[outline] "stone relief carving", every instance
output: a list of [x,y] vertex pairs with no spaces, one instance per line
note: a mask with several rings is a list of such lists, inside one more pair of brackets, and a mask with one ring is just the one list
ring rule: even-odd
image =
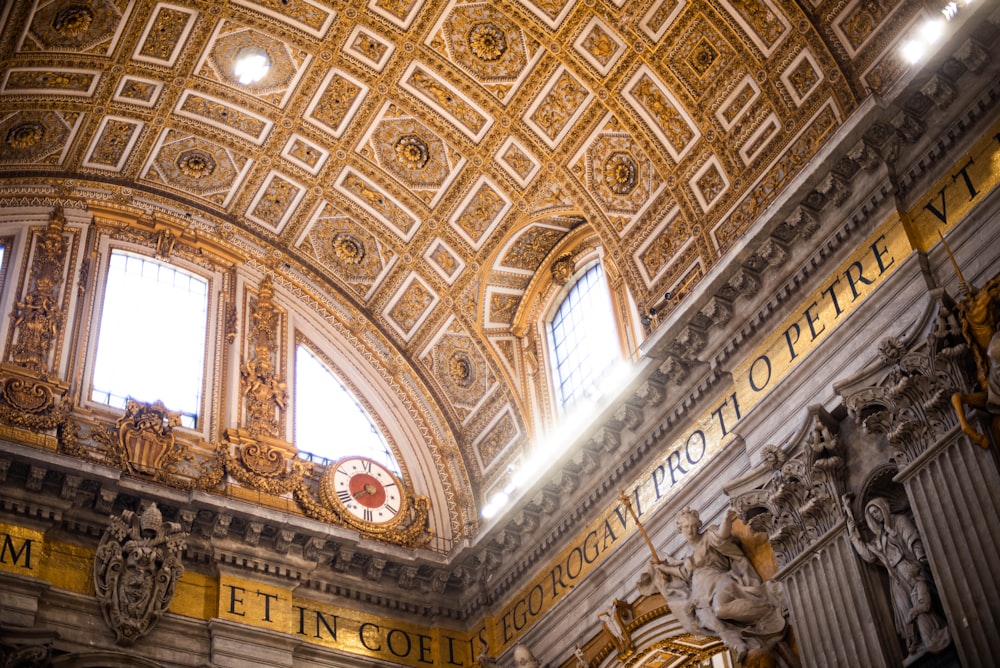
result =
[[[837,421],[821,407],[810,407],[810,415],[791,449],[798,454],[790,458],[777,446],[765,446],[761,464],[749,475],[726,486],[732,495],[734,507],[752,530],[766,533],[780,569],[785,567],[841,520],[840,499],[845,490],[846,463],[844,447],[837,433]],[[741,493],[732,493],[743,482],[758,483],[757,488]]]
[[629,623],[634,619],[634,612],[627,602],[615,599],[607,609],[598,613],[598,617],[603,627],[611,638],[619,658],[625,658],[635,651],[635,647],[628,628]]
[[844,495],[843,504],[850,541],[861,558],[870,563],[878,563],[888,573],[891,606],[897,631],[904,641],[908,655],[905,664],[928,652],[935,653],[942,651],[950,644],[950,636],[944,621],[935,609],[932,580],[922,542],[909,513],[891,512],[889,500],[880,496],[873,497],[865,506],[864,517],[870,535],[864,535],[855,520],[850,495]]
[[0,665],[4,668],[47,668],[52,665],[53,653],[53,644],[59,635],[55,630],[45,629],[37,629],[0,624]]
[[678,517],[677,526],[687,539],[690,549],[688,555],[680,559],[656,557],[638,583],[640,593],[647,594],[660,593],[687,632],[717,636],[735,653],[738,662],[758,660],[784,661],[784,665],[799,665],[796,657],[782,642],[788,630],[786,603],[778,584],[772,581],[762,582],[731,531],[736,512],[729,509],[721,526],[712,526],[703,530],[698,512],[686,507]]
[[966,368],[968,349],[958,320],[948,301],[943,299],[926,345],[907,351],[907,346],[898,338],[887,338],[878,348],[885,375],[878,384],[857,389],[844,397],[850,413],[868,433],[884,434],[891,451],[890,458],[901,470],[958,425],[958,419],[949,399],[956,393],[968,393],[971,389],[971,380]]
[[180,558],[187,536],[176,523],[164,522],[155,502],[139,515],[127,509],[112,520],[102,537],[96,553],[93,573],[96,595],[105,622],[115,635],[117,645],[130,646],[149,633],[169,606],[175,592],[176,585],[184,570]]

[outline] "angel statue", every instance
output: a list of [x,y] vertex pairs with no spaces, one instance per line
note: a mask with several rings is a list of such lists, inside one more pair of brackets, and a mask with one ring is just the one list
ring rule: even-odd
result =
[[775,665],[774,651],[783,659],[786,665],[797,666],[798,660],[788,647],[781,643],[787,631],[787,610],[782,593],[775,582],[762,582],[731,531],[736,514],[732,509],[727,511],[721,527],[711,526],[704,530],[698,512],[686,507],[678,517],[677,526],[691,547],[690,553],[682,559],[654,557],[648,570],[639,581],[639,589],[643,594],[660,593],[687,632],[718,636],[735,654],[739,664]]
[[979,409],[985,413],[995,437],[1000,438],[1000,275],[995,276],[982,287],[977,289],[966,281],[943,235],[941,239],[958,277],[963,296],[958,305],[958,312],[962,333],[975,362],[978,390],[970,393],[954,393],[952,400],[961,429],[973,442],[985,448],[989,446],[989,439],[970,425],[965,414],[965,406]]

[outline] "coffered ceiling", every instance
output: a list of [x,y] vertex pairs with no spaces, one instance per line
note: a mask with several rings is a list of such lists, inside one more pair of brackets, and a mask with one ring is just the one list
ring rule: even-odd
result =
[[[904,71],[894,44],[922,10],[919,3],[830,0],[597,0],[571,1],[318,0],[37,0],[6,3],[0,36],[0,175],[8,198],[22,186],[41,188],[64,179],[62,191],[103,206],[140,212],[151,207],[223,244],[242,236],[274,252],[367,327],[413,377],[411,391],[440,416],[460,454],[468,489],[479,496],[527,446],[536,428],[527,374],[512,327],[534,277],[549,268],[567,234],[584,228],[594,234],[640,309],[659,304],[665,291],[692,288],[752,232],[759,216],[871,92],[884,92]],[[249,46],[264,50],[272,66],[260,82],[242,85],[233,73],[235,58]]]

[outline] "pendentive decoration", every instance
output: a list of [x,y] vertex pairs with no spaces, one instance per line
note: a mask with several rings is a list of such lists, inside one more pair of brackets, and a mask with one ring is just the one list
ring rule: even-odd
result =
[[52,432],[55,437],[50,436],[54,447],[59,446],[71,454],[80,454],[76,424],[69,419],[69,408],[62,403],[69,388],[52,371],[50,357],[65,317],[59,303],[67,250],[65,238],[66,220],[61,207],[56,207],[44,231],[36,235],[26,292],[13,308],[10,317],[13,334],[6,362],[0,365],[0,421],[36,434]]
[[96,553],[93,574],[96,594],[105,622],[115,635],[117,645],[131,646],[149,633],[169,606],[175,592],[177,582],[184,570],[180,559],[187,536],[176,523],[164,522],[161,513],[154,502],[140,515],[127,509],[112,520],[102,537]]

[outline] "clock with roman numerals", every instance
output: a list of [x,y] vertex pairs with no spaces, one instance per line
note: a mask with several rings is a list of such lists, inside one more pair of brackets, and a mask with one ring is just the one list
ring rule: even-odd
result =
[[400,481],[391,471],[372,459],[361,457],[348,457],[333,464],[331,501],[337,504],[353,518],[367,525],[390,525],[400,517],[407,499]]

